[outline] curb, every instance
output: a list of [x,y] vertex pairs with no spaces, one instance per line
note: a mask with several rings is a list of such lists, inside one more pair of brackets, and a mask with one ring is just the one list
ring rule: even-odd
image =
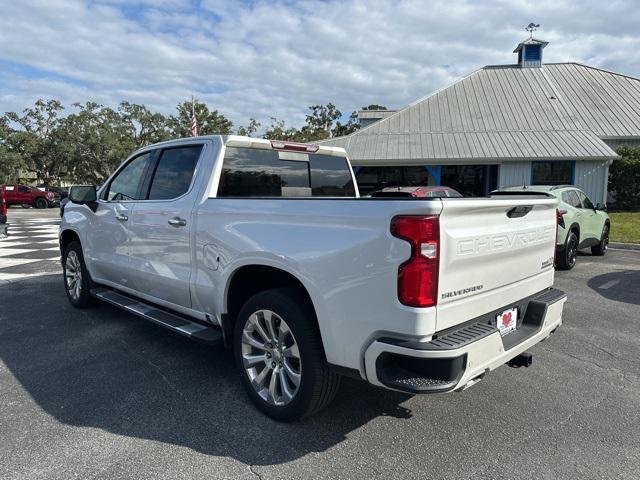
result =
[[624,243],[610,242],[609,245],[610,248],[628,250],[636,250],[640,251],[640,244],[628,243]]

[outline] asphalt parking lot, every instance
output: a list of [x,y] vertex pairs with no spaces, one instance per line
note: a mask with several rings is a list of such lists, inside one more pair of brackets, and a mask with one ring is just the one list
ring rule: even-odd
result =
[[377,389],[359,381],[344,379],[336,401],[320,415],[297,424],[279,424],[259,414],[246,399],[228,351],[200,345],[107,305],[83,312],[70,307],[64,294],[55,245],[56,209],[40,211],[11,208],[9,214],[16,235],[0,241],[0,479],[142,478],[226,478],[230,479],[325,478],[640,478],[640,252],[612,250],[603,258],[581,255],[573,272],[558,272],[555,285],[568,293],[563,327],[551,338],[533,349],[534,365],[528,369],[500,368],[464,393],[415,397]]

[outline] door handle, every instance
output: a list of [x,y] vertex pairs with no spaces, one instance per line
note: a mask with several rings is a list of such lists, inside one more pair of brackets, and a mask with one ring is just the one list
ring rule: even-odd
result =
[[128,216],[123,214],[116,214],[115,218],[119,221],[124,222],[128,220]]
[[174,227],[183,227],[187,225],[187,221],[186,220],[179,217],[174,217],[168,220],[169,225],[173,226]]

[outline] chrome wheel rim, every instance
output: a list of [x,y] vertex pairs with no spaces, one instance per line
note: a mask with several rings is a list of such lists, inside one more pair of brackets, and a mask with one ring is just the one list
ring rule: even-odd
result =
[[67,290],[73,300],[78,300],[80,296],[82,285],[82,271],[79,258],[76,252],[72,250],[67,255],[65,263],[65,282]]
[[608,248],[609,238],[609,232],[608,228],[605,228],[604,235],[603,234],[602,244],[601,248],[603,252],[606,252]]
[[295,398],[300,386],[302,367],[298,344],[291,330],[285,321],[277,314],[269,310],[259,310],[249,316],[242,333],[241,346],[242,361],[245,371],[255,392],[265,401],[271,405],[280,406],[288,404]]

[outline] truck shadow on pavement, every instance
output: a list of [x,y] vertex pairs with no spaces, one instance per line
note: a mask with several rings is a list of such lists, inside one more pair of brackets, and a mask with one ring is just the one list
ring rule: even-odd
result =
[[272,465],[294,460],[311,452],[323,452],[344,440],[347,434],[379,416],[410,418],[412,413],[400,405],[411,396],[379,389],[357,380],[344,379],[336,400],[327,410],[310,419],[295,424],[280,424],[262,415],[251,405],[242,388],[230,351],[196,343],[107,305],[83,311],[74,309],[67,303],[60,277],[42,281],[31,280],[0,286],[0,357],[14,376],[43,411],[66,425],[98,428],[117,434],[185,446],[206,454],[230,457],[249,465]]
[[587,285],[597,293],[610,300],[631,304],[640,305],[640,270],[623,270],[608,273],[596,276],[588,280]]

